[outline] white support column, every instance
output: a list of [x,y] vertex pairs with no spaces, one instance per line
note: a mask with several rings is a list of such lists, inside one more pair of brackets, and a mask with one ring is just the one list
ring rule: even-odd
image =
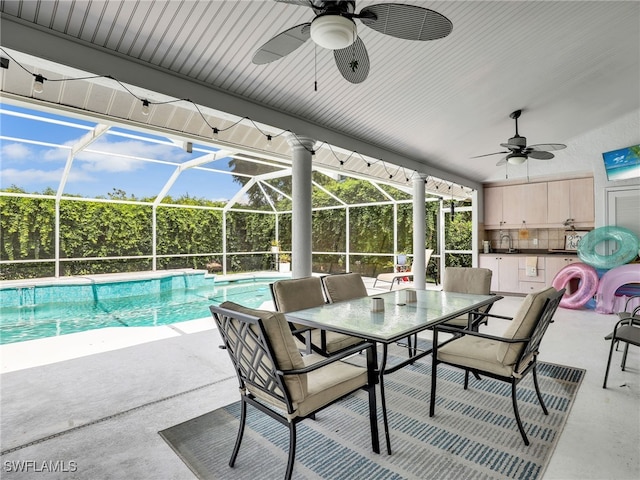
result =
[[225,275],[227,274],[227,211],[223,209],[222,216],[222,274]]
[[[399,251],[398,246],[398,203],[394,201],[393,208],[393,223],[394,227],[393,234],[393,263],[396,264],[396,253]],[[401,250],[406,253],[406,245]]]
[[471,244],[472,252],[472,267],[478,267],[479,258],[478,253],[479,246],[480,240],[480,233],[479,229],[480,223],[480,214],[478,197],[479,197],[477,190],[474,190],[471,195],[472,201],[472,246]]
[[438,219],[438,233],[440,249],[440,254],[439,273],[440,283],[442,286],[444,279],[444,271],[446,267],[446,255],[445,251],[446,241],[444,202],[442,197],[439,202]]
[[54,232],[55,240],[55,278],[60,278],[60,215],[60,198],[55,198],[55,228]]
[[426,289],[426,284],[425,246],[426,228],[425,184],[426,176],[418,175],[413,181],[413,260],[412,267],[414,286],[417,289]]
[[157,271],[157,205],[153,203],[152,210],[152,271]]
[[312,272],[312,152],[316,141],[310,138],[297,136],[293,134],[287,134],[287,140],[292,150],[292,278],[300,278],[310,276]]
[[345,272],[349,273],[351,271],[350,264],[350,209],[348,205],[345,209],[345,250],[346,254],[345,265]]

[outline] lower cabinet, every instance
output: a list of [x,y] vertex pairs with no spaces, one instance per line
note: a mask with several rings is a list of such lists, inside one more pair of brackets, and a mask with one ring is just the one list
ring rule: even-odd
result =
[[[486,268],[492,270],[492,277],[491,290],[495,292],[527,294],[533,292],[544,289],[547,284],[547,270],[546,259],[549,257],[541,256],[537,256],[498,254],[483,254],[479,256],[479,267]],[[535,266],[535,270],[527,269],[527,258],[536,258]]]
[[484,254],[479,256],[479,267],[486,268],[492,270],[491,290],[495,292],[517,292],[519,288],[518,270],[518,257],[513,255],[500,255],[502,254],[488,255]]
[[[542,256],[518,256],[518,278],[519,282],[518,287],[518,293],[532,293],[544,289],[546,280],[546,257]],[[528,268],[527,261],[528,258],[536,258],[535,269]]]
[[581,262],[577,256],[560,256],[553,255],[546,257],[546,280],[545,282],[547,286],[551,286],[553,280],[559,271],[566,266],[574,263]]

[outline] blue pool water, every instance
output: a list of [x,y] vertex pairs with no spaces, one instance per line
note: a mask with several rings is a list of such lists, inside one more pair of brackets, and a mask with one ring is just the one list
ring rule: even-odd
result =
[[0,345],[108,327],[131,327],[164,325],[211,316],[208,306],[229,300],[253,308],[258,308],[266,301],[271,300],[269,286],[276,278],[250,278],[229,282],[214,282],[214,278],[206,278],[202,275],[178,275],[153,279],[106,283],[96,283],[81,285],[55,285],[0,289]]

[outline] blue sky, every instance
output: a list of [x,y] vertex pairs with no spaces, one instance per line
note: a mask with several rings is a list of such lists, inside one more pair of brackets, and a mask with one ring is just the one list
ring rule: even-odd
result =
[[[175,165],[148,162],[141,159],[151,159],[179,164],[216,150],[212,146],[194,145],[193,153],[188,153],[179,145],[173,144],[169,138],[150,135],[115,127],[90,145],[89,149],[75,156],[64,193],[91,197],[105,196],[115,188],[138,197],[156,196],[176,169]],[[0,188],[6,188],[14,184],[29,192],[40,192],[48,187],[57,190],[65,168],[70,149],[56,146],[61,145],[68,147],[78,142],[96,123],[59,116],[0,103],[0,110],[47,118],[68,123],[62,125],[6,114],[0,114]],[[189,169],[180,176],[169,192],[170,196],[177,197],[186,194],[211,200],[228,200],[240,188],[229,175]],[[223,158],[206,166],[227,171],[229,158]],[[130,133],[143,139],[131,138]],[[27,139],[27,143],[15,139]]]

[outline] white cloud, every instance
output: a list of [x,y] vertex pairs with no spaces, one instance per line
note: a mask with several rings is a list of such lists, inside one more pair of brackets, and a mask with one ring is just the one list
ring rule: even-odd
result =
[[26,145],[19,143],[12,143],[3,145],[1,152],[3,158],[8,159],[23,159],[31,155],[31,151]]
[[[45,185],[57,188],[62,177],[63,170],[61,169],[48,171],[36,169],[19,170],[15,169],[3,169],[1,172],[3,186],[14,185],[24,188],[33,185]],[[81,172],[70,174],[68,180],[73,181],[94,182],[98,179]]]

